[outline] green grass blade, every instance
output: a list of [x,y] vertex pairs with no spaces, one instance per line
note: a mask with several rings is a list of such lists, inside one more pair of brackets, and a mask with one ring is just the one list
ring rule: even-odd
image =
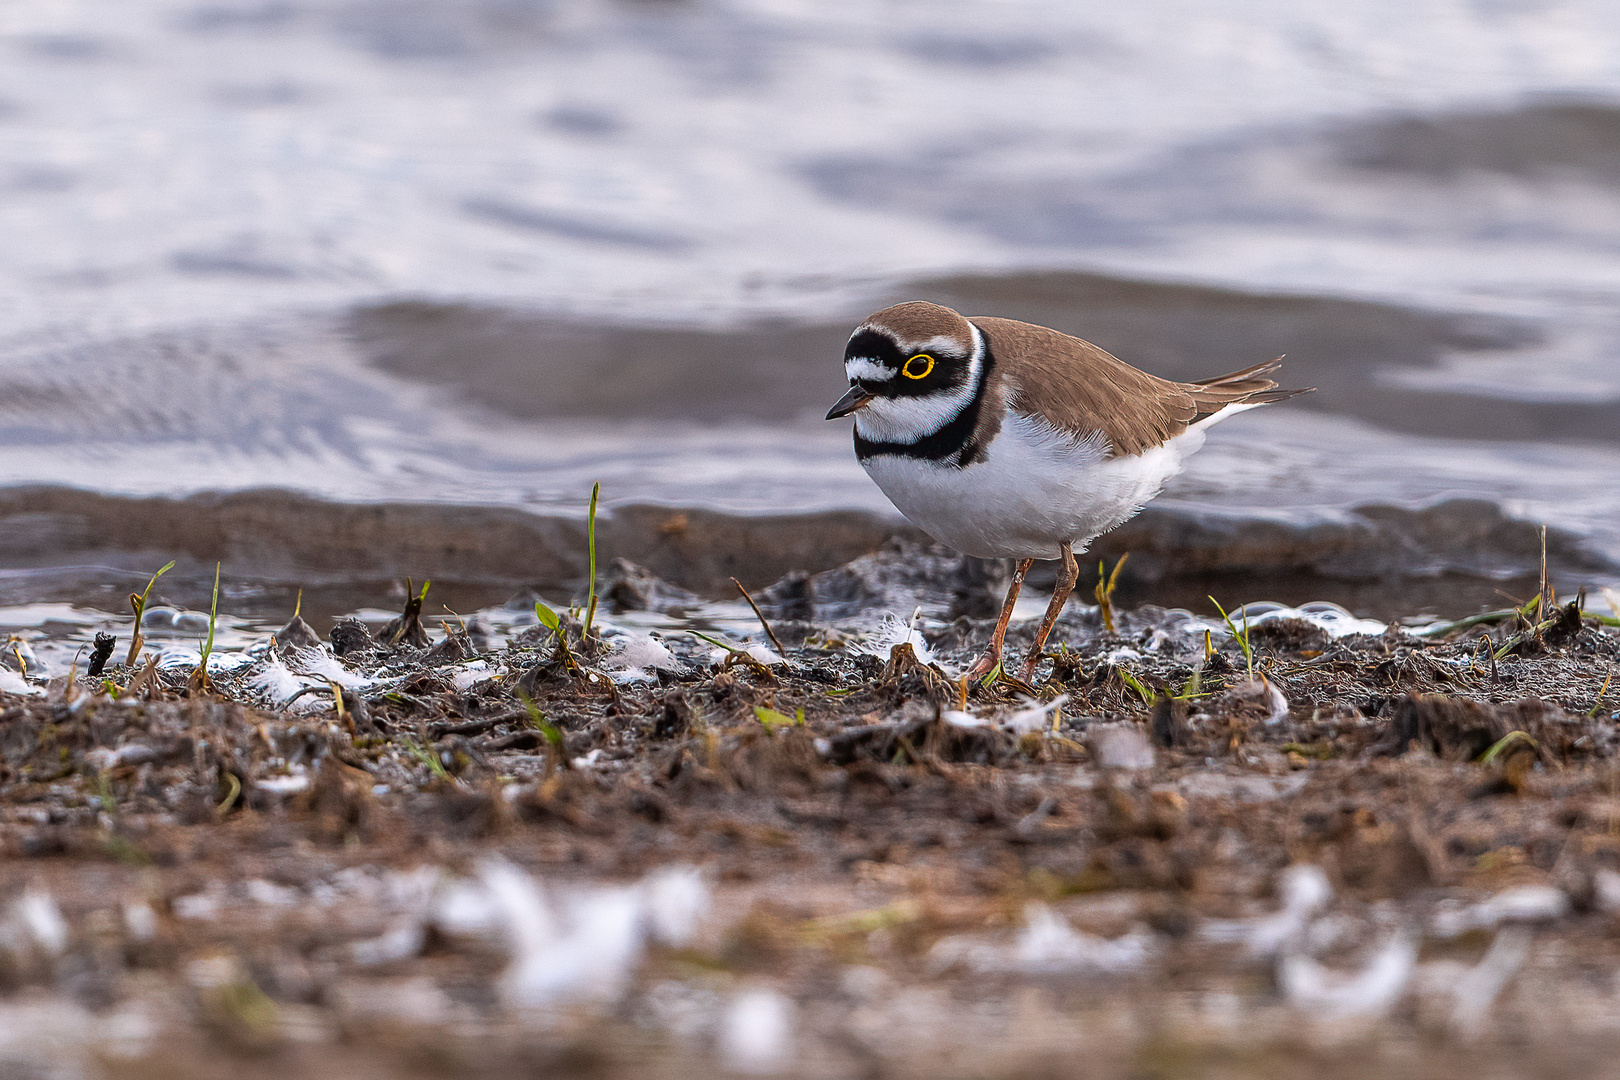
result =
[[1116,668],[1123,682],[1140,696],[1144,703],[1151,704],[1154,699],[1144,684],[1124,667],[1120,666]]
[[[597,583],[596,520],[601,485],[598,481],[593,485],[588,514],[588,565],[589,569],[588,602],[582,637],[582,642],[588,640],[594,620],[594,616],[597,605],[596,587]],[[590,655],[587,648],[585,655]],[[582,643],[582,649],[587,647]]]
[[213,649],[216,633],[221,564],[216,562],[216,573],[213,585],[209,624],[206,642],[202,650],[200,670],[206,679],[207,664]]
[[138,598],[131,594],[131,603],[134,610],[135,622],[130,648],[126,661],[126,665],[135,665],[143,639],[141,632],[141,624],[151,591],[158,579],[176,565],[175,560],[171,560],[153,574]]
[[797,715],[791,717],[776,710],[761,706],[754,706],[753,711],[757,720],[768,730],[774,730],[776,727],[802,725],[806,722],[802,707],[797,711]]
[[1249,628],[1246,609],[1244,613],[1244,624],[1241,632],[1225,610],[1213,596],[1208,597],[1220,613],[1229,631],[1238,643],[1245,658],[1248,675],[1253,680],[1253,653],[1248,637]]
[[563,736],[559,728],[547,721],[536,703],[523,689],[517,688],[517,695],[527,711],[530,724],[541,733],[551,747],[561,755],[564,744]]
[[737,653],[746,651],[717,638],[695,630],[689,629],[685,632],[694,637],[717,647],[728,653]]
[[556,612],[542,601],[537,600],[535,604],[536,615],[539,620],[547,629],[560,636],[561,632],[560,620]]
[[1516,743],[1524,743],[1535,749],[1539,748],[1538,742],[1524,731],[1515,729],[1509,732],[1494,744],[1478,758],[1478,764],[1489,765],[1506,749]]

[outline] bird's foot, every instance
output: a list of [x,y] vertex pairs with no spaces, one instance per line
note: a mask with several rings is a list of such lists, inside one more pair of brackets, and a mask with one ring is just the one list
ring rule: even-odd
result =
[[1025,661],[1022,670],[1022,678],[1024,682],[1033,685],[1035,671],[1044,654],[1040,651],[1032,649]]
[[1001,664],[1001,649],[993,648],[981,655],[969,669],[961,676],[964,684],[969,685],[997,670]]

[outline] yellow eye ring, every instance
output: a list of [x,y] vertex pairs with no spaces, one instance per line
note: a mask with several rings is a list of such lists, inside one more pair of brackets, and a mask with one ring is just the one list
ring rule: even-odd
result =
[[[910,379],[919,380],[929,376],[935,365],[935,360],[930,354],[915,354],[908,359],[902,369],[902,373]],[[921,362],[920,370],[914,372],[913,367]]]

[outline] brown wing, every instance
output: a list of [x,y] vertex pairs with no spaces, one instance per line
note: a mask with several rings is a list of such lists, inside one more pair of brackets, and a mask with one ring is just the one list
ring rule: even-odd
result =
[[999,318],[972,318],[988,341],[1009,393],[1008,405],[1027,414],[1040,415],[1059,428],[1084,439],[1102,431],[1118,455],[1136,455],[1184,431],[1199,410],[1188,387],[1140,371],[1090,343],[1045,327]]
[[1279,367],[1280,359],[1196,383],[1176,383],[1136,369],[1089,342],[1037,325],[990,317],[970,319],[984,334],[1001,371],[1009,406],[1027,414],[1040,415],[1059,428],[1086,439],[1101,431],[1108,439],[1116,456],[1137,455],[1183,432],[1191,424],[1229,404],[1272,401],[1307,391],[1277,391],[1275,382],[1263,376]]

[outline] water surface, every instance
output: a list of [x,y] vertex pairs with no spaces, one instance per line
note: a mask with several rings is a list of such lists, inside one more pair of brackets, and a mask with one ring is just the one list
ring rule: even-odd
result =
[[[1620,559],[1620,173],[1620,15],[1605,3],[1241,3],[1210,10],[1163,0],[1106,10],[1051,2],[930,4],[383,0],[90,1],[9,8],[0,25],[0,479],[7,596],[50,601],[67,579],[117,595],[124,574],[179,553],[178,588],[217,558],[264,588],[372,584],[447,551],[480,568],[521,559],[487,538],[498,520],[570,543],[574,535],[499,514],[579,516],[593,481],[620,512],[633,505],[791,520],[799,534],[838,511],[838,541],[809,547],[831,561],[893,526],[893,511],[852,461],[846,427],[818,419],[842,385],[836,357],[852,323],[877,305],[914,296],[1061,327],[1172,378],[1203,377],[1286,353],[1287,381],[1319,392],[1222,426],[1130,538],[1148,563],[1250,573],[1342,562],[1344,587],[1413,572],[1523,578],[1526,531],[1422,509],[1466,498],[1555,533],[1554,570],[1568,586],[1613,579]],[[469,570],[467,584],[556,583],[577,572],[573,555],[538,544],[508,574]],[[368,506],[481,507],[399,518],[394,546],[355,539]],[[706,582],[715,576],[649,525],[631,553]],[[271,488],[290,493],[277,510],[204,512],[195,500]],[[771,546],[760,529],[715,526],[706,541]],[[781,559],[736,555],[736,566],[765,575],[801,551],[784,542]],[[1369,535],[1396,556],[1368,569]]]

